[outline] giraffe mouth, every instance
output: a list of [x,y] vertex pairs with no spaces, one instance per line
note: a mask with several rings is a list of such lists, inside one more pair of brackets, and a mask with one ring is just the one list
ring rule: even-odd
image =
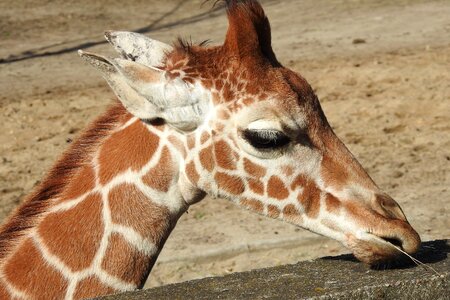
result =
[[395,246],[395,247],[399,248],[403,250],[403,241],[402,243],[401,239],[394,237],[378,237],[381,239],[388,243],[389,243]]
[[348,241],[348,245],[357,259],[370,265],[376,265],[382,263],[398,260],[403,256],[408,256],[416,252],[420,245],[420,239],[418,235],[404,238],[392,235],[378,235],[371,232],[359,232],[354,236],[349,234]]

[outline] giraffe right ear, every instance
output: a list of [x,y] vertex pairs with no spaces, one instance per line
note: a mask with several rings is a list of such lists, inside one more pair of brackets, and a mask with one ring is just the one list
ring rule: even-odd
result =
[[159,118],[164,119],[166,123],[181,131],[191,131],[197,128],[204,120],[209,107],[211,96],[210,92],[206,90],[198,83],[194,84],[188,83],[179,78],[172,79],[165,75],[164,71],[128,60],[116,58],[114,59],[108,58],[92,53],[85,52],[79,51],[80,56],[100,71],[122,103],[133,115],[145,120],[150,120]]
[[79,50],[78,52],[81,57],[101,72],[103,77],[104,77],[114,92],[127,110],[135,116],[141,119],[155,119],[157,116],[157,107],[155,106],[132,88],[120,74],[108,58],[92,53],[86,52]]

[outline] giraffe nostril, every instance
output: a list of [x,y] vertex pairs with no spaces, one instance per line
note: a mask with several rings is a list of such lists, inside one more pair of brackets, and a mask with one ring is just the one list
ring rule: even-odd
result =
[[394,219],[398,219],[406,222],[407,220],[402,210],[395,200],[393,200],[390,196],[383,194],[378,194],[375,198],[374,207],[375,211],[386,217]]

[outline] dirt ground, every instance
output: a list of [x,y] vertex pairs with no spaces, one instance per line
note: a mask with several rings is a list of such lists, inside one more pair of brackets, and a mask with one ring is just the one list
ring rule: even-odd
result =
[[[301,73],[313,86],[334,129],[379,185],[400,203],[412,224],[425,240],[450,237],[450,26],[450,1],[391,1],[333,0],[277,1],[262,1],[271,22],[274,48],[280,60],[287,66]],[[0,134],[0,221],[4,218],[39,181],[58,156],[95,116],[101,113],[111,100],[112,94],[97,73],[78,58],[75,50],[81,48],[108,54],[114,53],[102,40],[102,31],[109,29],[137,31],[169,43],[178,36],[191,37],[193,41],[211,40],[213,44],[223,40],[226,29],[226,18],[222,9],[211,10],[211,4],[200,5],[204,1],[146,0],[120,1],[55,0],[25,1],[0,1],[0,112],[2,127]],[[287,263],[346,252],[338,243],[284,223],[272,220],[244,211],[221,199],[205,199],[182,217],[162,252],[147,284],[151,286]]]

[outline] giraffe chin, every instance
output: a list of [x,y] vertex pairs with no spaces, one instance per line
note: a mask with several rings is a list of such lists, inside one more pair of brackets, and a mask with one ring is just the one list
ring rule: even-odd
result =
[[407,257],[405,253],[414,254],[420,247],[420,239],[418,235],[414,235],[414,240],[410,242],[406,250],[396,238],[385,238],[366,232],[357,233],[357,236],[350,234],[347,235],[347,246],[352,252],[357,259],[371,266],[394,261],[396,261]]

